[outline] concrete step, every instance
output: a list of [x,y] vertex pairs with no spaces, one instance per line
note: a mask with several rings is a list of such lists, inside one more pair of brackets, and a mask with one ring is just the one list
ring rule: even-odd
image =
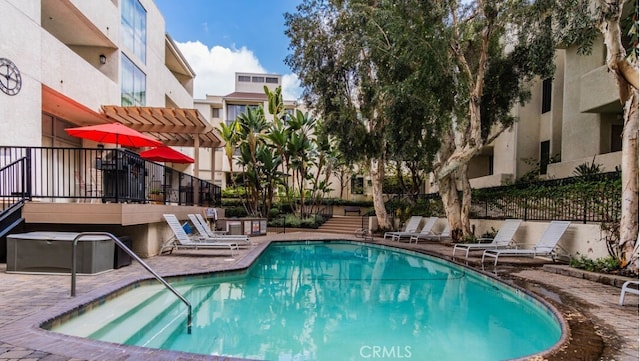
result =
[[353,234],[354,230],[362,227],[362,217],[358,216],[334,216],[317,229],[320,232],[332,233],[347,234]]

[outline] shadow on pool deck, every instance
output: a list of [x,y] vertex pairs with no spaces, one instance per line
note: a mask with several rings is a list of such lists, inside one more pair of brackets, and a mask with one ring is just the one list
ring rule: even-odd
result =
[[[97,275],[78,276],[77,297],[70,298],[70,275],[14,274],[5,273],[6,265],[0,263],[0,361],[19,360],[59,361],[76,360],[229,360],[233,359],[132,347],[127,347],[50,333],[39,329],[37,325],[62,313],[137,280],[150,277],[148,273],[137,264]],[[532,292],[555,306],[568,322],[572,333],[568,343],[552,354],[544,357],[549,360],[597,360],[638,361],[638,295],[627,296],[624,307],[617,304],[620,290],[616,281],[606,284],[589,280],[586,274],[543,259],[517,258],[504,258],[494,270],[492,265],[487,273]],[[241,256],[231,259],[217,251],[204,250],[175,252],[170,255],[153,257],[143,260],[162,276],[198,273],[247,267],[271,240],[357,239],[348,235],[302,233],[274,234],[253,238],[259,245],[252,249],[242,251]],[[373,243],[400,247],[451,259],[452,246],[436,243],[421,243],[417,245],[387,241],[376,238]],[[468,262],[471,267],[479,267],[479,257],[473,256]]]

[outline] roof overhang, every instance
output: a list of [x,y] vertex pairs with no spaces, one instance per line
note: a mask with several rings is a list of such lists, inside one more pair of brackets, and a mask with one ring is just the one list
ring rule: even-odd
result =
[[132,106],[128,107],[108,105],[103,105],[102,110],[106,118],[112,121],[116,121],[138,131],[151,135],[168,146],[205,147],[223,147],[224,143],[208,121],[195,109]]
[[234,92],[229,94],[228,94],[223,97],[225,101],[229,102],[238,101],[249,101],[258,103],[262,103],[268,100],[267,94],[262,93],[240,92]]
[[42,111],[81,126],[100,124],[105,122],[103,115],[85,106],[55,90],[42,84]]
[[195,73],[171,37],[167,32],[165,35],[165,58],[166,66],[172,71],[192,79],[195,77]]

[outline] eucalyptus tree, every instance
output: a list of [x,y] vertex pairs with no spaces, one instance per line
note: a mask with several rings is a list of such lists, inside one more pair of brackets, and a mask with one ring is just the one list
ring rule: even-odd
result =
[[[372,92],[366,91],[370,71],[374,71],[367,50],[364,39],[367,35],[366,31],[355,23],[349,15],[349,2],[304,0],[297,8],[297,12],[285,14],[287,30],[285,32],[290,38],[290,48],[294,51],[284,60],[297,74],[303,88],[303,98],[309,108],[313,109],[323,118],[339,139],[338,147],[343,154],[369,168],[375,185],[382,176],[384,159],[374,135],[383,125],[380,108],[376,109],[376,88],[371,88]],[[379,224],[386,229],[388,223],[380,192],[374,192],[374,204]]]
[[[517,102],[524,103],[529,97],[530,81],[538,76],[545,78],[553,74],[554,43],[552,37],[550,14],[537,1],[518,1],[482,0],[465,2],[453,1],[443,2],[446,15],[444,22],[446,27],[447,49],[451,62],[450,69],[454,74],[455,101],[449,123],[445,123],[440,133],[441,144],[436,156],[433,169],[454,238],[470,234],[469,213],[471,202],[471,189],[467,173],[468,163],[487,145],[517,120],[509,113]],[[458,198],[458,182],[462,189],[462,198]]]
[[[396,6],[407,12],[416,4],[423,9],[433,10],[430,3],[416,0],[403,2],[354,0],[350,1],[306,0],[296,8],[298,12],[285,14],[287,28],[286,33],[291,41],[292,54],[287,57],[286,62],[297,74],[304,89],[303,97],[308,106],[316,111],[323,119],[330,134],[336,137],[338,149],[348,163],[356,163],[370,175],[373,189],[373,203],[380,228],[390,228],[390,223],[385,209],[382,188],[387,160],[394,150],[401,149],[403,144],[416,144],[415,150],[433,133],[425,130],[426,126],[437,118],[438,111],[411,111],[415,106],[422,110],[439,103],[429,103],[415,96],[412,91],[405,91],[397,85],[403,80],[407,80],[406,87],[424,86],[430,90],[434,85],[424,81],[441,60],[434,57],[439,52],[424,48],[417,64],[406,60],[405,53],[410,45],[402,39],[412,35],[406,32],[405,20],[400,12],[396,11]],[[422,31],[416,27],[430,27],[439,24],[421,20],[412,31]],[[437,84],[442,84],[444,78],[430,77]],[[418,118],[406,119],[400,114],[407,114]],[[416,68],[422,68],[424,73],[415,73]],[[391,122],[397,122],[395,129],[390,127]],[[412,77],[420,78],[412,82],[407,79]],[[396,113],[392,111],[401,109],[404,113]]]
[[606,65],[616,82],[623,111],[624,126],[622,136],[622,214],[620,222],[620,237],[619,244],[623,266],[628,267],[637,273],[639,268],[638,260],[639,202],[639,124],[638,81],[639,83],[638,62],[639,51],[638,44],[638,2],[629,0],[564,0],[555,2],[557,38],[560,43],[577,46],[579,54],[589,54],[599,33],[607,49]]
[[[553,46],[549,14],[538,2],[485,0],[459,2],[459,1],[382,0],[374,2],[363,0],[337,1],[307,0],[298,7],[298,13],[285,15],[293,53],[286,60],[302,81],[305,100],[321,112],[340,141],[339,146],[342,153],[369,166],[374,192],[374,205],[380,226],[387,227],[386,213],[381,205],[383,167],[387,161],[422,162],[421,166],[433,172],[454,235],[458,237],[470,232],[468,217],[471,199],[467,170],[468,163],[490,142],[516,120],[509,112],[516,103],[528,99],[527,83],[537,76],[547,77],[553,73]],[[458,195],[457,181],[462,183],[462,200]]]

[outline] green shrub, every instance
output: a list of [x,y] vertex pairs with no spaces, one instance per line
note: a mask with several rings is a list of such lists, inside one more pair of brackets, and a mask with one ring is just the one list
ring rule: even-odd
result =
[[247,214],[244,208],[245,207],[224,207],[225,211],[225,218],[238,218],[247,217]]
[[228,188],[222,189],[222,197],[225,198],[240,198],[246,194],[246,193],[245,189],[241,187],[239,188],[227,187]]
[[241,207],[243,206],[243,202],[242,199],[238,198],[222,198],[221,201],[221,205],[224,207]]
[[287,228],[301,228],[316,229],[326,221],[326,219],[320,215],[311,216],[306,218],[302,219],[293,214],[287,214],[283,217],[279,216],[271,219],[268,222],[268,226],[273,227],[283,227],[283,219]]
[[272,207],[269,211],[268,219],[273,219],[277,218],[280,213],[280,209],[275,207],[273,209]]
[[621,264],[620,260],[616,258],[610,256],[602,258],[591,259],[583,255],[577,254],[578,257],[572,257],[570,261],[570,266],[574,268],[583,269],[587,271],[593,272],[604,273],[613,273],[620,270]]

